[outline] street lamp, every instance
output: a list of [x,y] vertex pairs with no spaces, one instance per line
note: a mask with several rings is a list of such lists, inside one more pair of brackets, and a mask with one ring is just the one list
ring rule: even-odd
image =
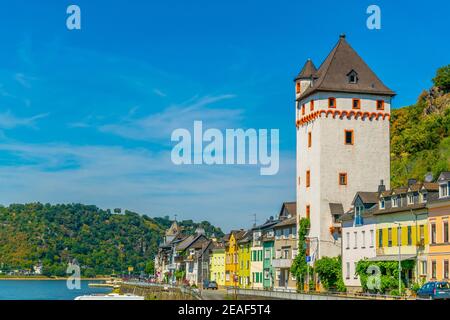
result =
[[398,281],[399,291],[399,295],[401,295],[401,274],[402,270],[401,263],[401,223],[397,222],[394,222],[394,224],[398,225],[397,231],[398,235],[398,252]]

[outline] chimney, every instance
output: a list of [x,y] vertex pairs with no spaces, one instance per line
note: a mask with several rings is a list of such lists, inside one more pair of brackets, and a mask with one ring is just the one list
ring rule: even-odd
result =
[[384,180],[380,180],[380,185],[378,187],[378,193],[380,194],[385,191],[386,191],[386,186],[384,184]]
[[415,179],[408,179],[408,186],[409,188],[412,184],[413,185],[417,183],[417,180]]

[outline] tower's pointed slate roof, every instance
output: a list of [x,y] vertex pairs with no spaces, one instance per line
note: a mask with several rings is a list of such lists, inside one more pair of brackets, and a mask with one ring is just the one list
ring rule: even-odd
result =
[[317,69],[311,59],[308,59],[304,65],[302,69],[295,79],[295,81],[301,79],[310,79],[316,74],[317,70]]
[[[393,96],[396,94],[384,84],[363,60],[351,46],[347,42],[344,35],[341,35],[339,41],[317,71],[315,75],[316,78],[312,86],[307,89],[299,98],[299,100],[303,99],[312,94],[318,91],[342,92],[375,94]],[[358,80],[355,84],[350,82],[348,76],[352,71],[356,72]]]

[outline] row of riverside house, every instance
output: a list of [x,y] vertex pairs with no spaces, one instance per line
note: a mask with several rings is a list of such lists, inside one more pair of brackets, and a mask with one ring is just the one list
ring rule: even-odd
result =
[[[356,271],[357,263],[362,260],[376,262],[387,261],[411,261],[410,268],[402,269],[402,278],[408,288],[416,283],[422,284],[426,281],[449,281],[450,271],[450,172],[443,172],[436,182],[418,182],[410,178],[407,186],[386,190],[382,181],[376,192],[357,192],[352,203],[352,208],[340,216],[342,235],[341,239],[342,273],[345,286],[349,292],[362,292],[362,285]],[[247,230],[234,230],[220,239],[206,236],[203,229],[197,229],[193,235],[185,235],[176,220],[167,231],[155,259],[156,280],[167,283],[182,283],[201,287],[208,281],[215,281],[219,287],[235,287],[251,289],[280,290],[297,290],[296,278],[289,271],[298,250],[296,219],[296,202],[285,202],[276,218],[271,217],[264,223]]]
[[276,218],[271,217],[263,224],[247,230],[233,230],[221,239],[217,239],[213,236],[208,238],[203,229],[197,229],[194,235],[185,235],[176,220],[166,232],[155,259],[155,271],[156,281],[164,283],[194,285],[198,287],[204,286],[208,281],[215,281],[219,287],[234,287],[273,290],[296,290],[296,281],[290,272],[291,264],[297,253],[296,208],[295,202],[285,202]]
[[450,207],[449,187],[450,183],[450,172],[442,172],[436,183],[427,182],[421,183],[411,178],[406,186],[386,191],[382,183],[376,192],[358,192],[353,200],[352,209],[341,217],[342,225],[342,268],[345,285],[349,291],[361,291],[362,287],[360,280],[356,272],[357,263],[362,260],[376,261],[411,261],[410,268],[402,270],[402,279],[409,288],[415,283],[422,284],[427,281],[448,281],[450,273],[450,236],[449,229]]

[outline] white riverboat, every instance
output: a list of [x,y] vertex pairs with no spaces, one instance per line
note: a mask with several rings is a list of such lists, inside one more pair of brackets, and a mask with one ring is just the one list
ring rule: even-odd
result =
[[123,300],[121,301],[130,300],[144,300],[144,297],[130,294],[123,294],[125,295],[115,294],[100,295],[92,294],[94,295],[89,295],[79,296],[74,299],[77,300],[95,300],[99,301],[116,300],[118,301]]

